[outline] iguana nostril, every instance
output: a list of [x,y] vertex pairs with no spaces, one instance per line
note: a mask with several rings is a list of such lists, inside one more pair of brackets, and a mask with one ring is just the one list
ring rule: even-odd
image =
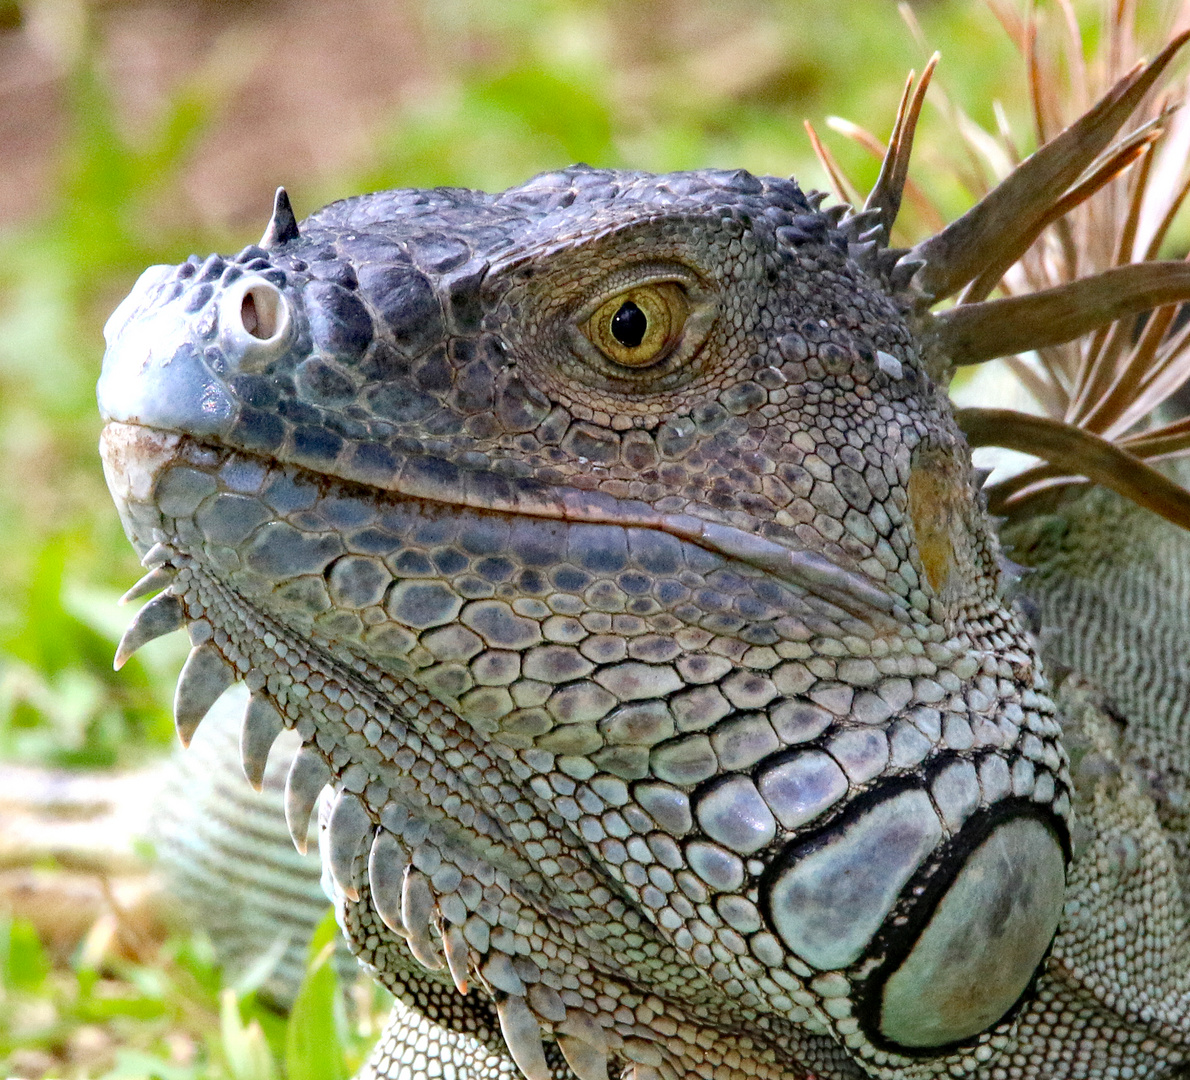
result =
[[227,285],[217,299],[218,344],[228,364],[241,372],[258,370],[277,359],[290,347],[294,322],[294,304],[276,284],[262,273],[250,271]]
[[277,335],[280,325],[280,296],[276,289],[261,282],[245,292],[241,302],[240,316],[243,327],[248,334],[262,341],[268,341]]

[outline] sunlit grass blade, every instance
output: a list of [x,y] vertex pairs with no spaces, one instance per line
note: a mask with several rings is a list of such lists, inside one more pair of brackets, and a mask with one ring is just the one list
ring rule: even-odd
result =
[[346,1025],[336,972],[332,960],[339,932],[333,909],[329,909],[311,939],[307,969],[292,1009],[286,1029],[285,1070],[287,1080],[345,1080],[349,1073],[345,1060],[344,1039]]
[[261,1026],[255,1019],[245,1024],[241,1018],[236,993],[232,988],[226,988],[221,992],[220,1024],[223,1052],[233,1080],[277,1080],[277,1067]]
[[807,120],[804,124],[816,156],[829,178],[836,197],[842,202],[857,205],[859,200],[855,187],[846,176],[829,150],[822,142],[812,124]]

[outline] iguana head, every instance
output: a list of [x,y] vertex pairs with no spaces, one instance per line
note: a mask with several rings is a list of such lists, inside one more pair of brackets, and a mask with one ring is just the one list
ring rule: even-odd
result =
[[262,247],[149,270],[111,319],[101,385],[105,467],[128,532],[166,591],[144,608],[119,653],[186,622],[195,647],[179,681],[176,714],[184,739],[233,678],[254,690],[243,736],[251,776],[283,723],[306,739],[290,780],[289,809],[297,836],[323,783],[334,789],[324,850],[356,948],[400,990],[412,956],[491,993],[513,1057],[534,1080],[545,1067],[537,1031],[544,1026],[584,1080],[607,1058],[693,1069],[675,1024],[709,1030],[713,1055],[739,1053],[739,1031],[754,1029],[753,1072],[773,1074],[850,1054],[876,1076],[949,1075],[1003,1035],[1050,942],[1061,911],[1069,798],[1058,729],[1032,647],[1000,592],[996,548],[964,442],[930,370],[939,369],[930,315],[907,281],[922,264],[882,250],[879,213],[845,219],[786,180],[708,171],[657,176],[574,167],[493,196],[465,190],[393,191],[332,204],[297,227],[282,195]]

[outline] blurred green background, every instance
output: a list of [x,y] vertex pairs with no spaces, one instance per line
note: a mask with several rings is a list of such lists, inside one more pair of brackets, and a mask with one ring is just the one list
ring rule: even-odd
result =
[[[927,55],[890,0],[714,3],[662,0],[609,3],[455,0],[402,4],[377,0],[218,2],[0,0],[0,674],[0,757],[89,768],[131,764],[171,743],[168,703],[174,648],[151,650],[116,676],[110,669],[111,648],[128,616],[111,603],[139,572],[106,497],[95,447],[100,425],[92,393],[101,360],[103,320],[145,266],[214,250],[237,250],[262,232],[276,184],[286,184],[300,216],[337,197],[382,187],[451,184],[496,189],[573,161],[662,171],[715,165],[797,176],[805,185],[826,185],[801,122],[839,113],[886,137],[906,71]],[[979,4],[937,2],[912,7],[928,42],[944,54],[938,82],[987,126],[997,97],[1015,114],[1023,111],[1020,60],[990,11]],[[877,162],[848,140],[830,138],[839,158],[871,182]],[[928,146],[936,116],[927,108],[920,143]],[[957,211],[966,199],[957,189],[941,197]],[[914,176],[927,181],[929,154],[921,155]]]
[[[741,0],[512,0],[427,0],[411,4],[375,0],[0,0],[0,761],[88,770],[128,769],[169,750],[174,738],[169,705],[184,646],[171,638],[146,648],[117,676],[111,669],[112,650],[130,614],[114,603],[140,571],[107,498],[96,450],[100,422],[93,403],[105,318],[145,266],[214,250],[234,251],[260,236],[276,184],[286,184],[300,217],[335,197],[383,187],[446,184],[498,188],[573,161],[660,171],[713,165],[795,176],[809,187],[827,186],[801,122],[810,118],[851,172],[872,183],[878,163],[858,146],[828,132],[823,118],[839,113],[886,137],[905,75],[937,47],[943,58],[936,84],[984,125],[994,128],[993,99],[1028,131],[1022,64],[992,12],[981,4],[922,0],[903,13],[891,0]],[[21,1075],[198,1076],[342,1076],[374,1033],[370,998],[345,1022],[316,967],[306,1021],[333,1050],[311,1064],[284,1041],[295,1033],[243,995],[224,996],[201,942],[172,939],[148,960],[47,952],[33,925],[0,896],[0,1070]],[[912,176],[954,214],[971,199],[929,148],[944,122],[927,104]]]

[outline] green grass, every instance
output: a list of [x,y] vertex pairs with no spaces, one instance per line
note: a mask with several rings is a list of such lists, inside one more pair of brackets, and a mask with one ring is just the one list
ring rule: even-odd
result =
[[169,940],[145,961],[136,963],[94,950],[94,942],[86,942],[69,965],[53,965],[29,921],[0,916],[0,1069],[8,1076],[48,1071],[55,1076],[93,1075],[109,1080],[140,1077],[175,1080],[345,1080],[362,1066],[392,1000],[362,976],[359,985],[342,988],[330,957],[338,929],[329,910],[311,944],[308,967],[293,1010],[287,1019],[257,1000],[251,989],[224,987],[209,943],[200,938]]

